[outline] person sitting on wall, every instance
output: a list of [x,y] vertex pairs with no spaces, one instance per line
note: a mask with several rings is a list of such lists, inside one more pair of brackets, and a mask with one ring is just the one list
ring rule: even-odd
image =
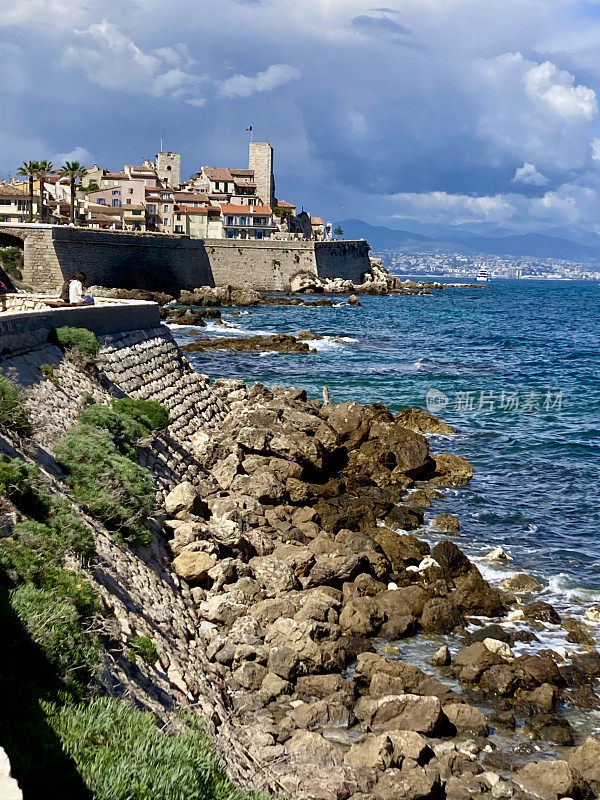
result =
[[94,305],[94,297],[84,295],[84,290],[86,282],[86,275],[82,272],[78,272],[71,278],[64,282],[58,300],[47,300],[46,305],[55,308],[76,305],[74,306]]
[[7,301],[8,287],[0,280],[0,312],[7,311]]

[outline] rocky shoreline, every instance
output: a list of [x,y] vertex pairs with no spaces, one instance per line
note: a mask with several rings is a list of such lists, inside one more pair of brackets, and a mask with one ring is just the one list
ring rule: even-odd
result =
[[[451,538],[460,530],[457,517],[439,513],[432,524],[445,538],[433,547],[413,532],[422,527],[425,513],[447,488],[467,485],[474,471],[460,455],[431,453],[426,435],[453,432],[446,424],[422,410],[407,410],[394,416],[383,405],[327,404],[308,399],[302,389],[274,389],[221,379],[212,387],[230,412],[213,436],[198,444],[195,455],[208,477],[197,485],[182,483],[166,496],[164,524],[175,572],[192,587],[206,656],[229,689],[237,724],[242,725],[257,757],[290,794],[320,799],[467,798],[483,795],[495,798],[594,798],[600,790],[600,742],[591,736],[582,742],[564,714],[569,708],[597,709],[600,659],[582,622],[562,619],[551,605],[534,599],[536,588],[524,578],[508,590],[491,586]],[[440,644],[426,671],[401,657],[404,645],[420,638]],[[574,648],[564,651],[540,648],[535,631],[562,626]],[[515,616],[527,621],[527,631],[503,624]]]

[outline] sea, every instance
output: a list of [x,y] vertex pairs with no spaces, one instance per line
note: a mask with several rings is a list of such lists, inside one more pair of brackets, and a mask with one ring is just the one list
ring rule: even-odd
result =
[[[223,321],[232,328],[225,329],[210,321],[200,333],[210,336],[311,332],[324,338],[309,342],[316,354],[253,354],[224,351],[189,355],[196,369],[212,378],[225,377],[305,388],[311,397],[320,398],[326,385],[332,401],[383,402],[395,412],[407,407],[427,408],[455,427],[456,436],[431,437],[432,452],[447,451],[465,456],[476,469],[470,485],[449,491],[428,513],[421,535],[433,543],[441,538],[428,527],[431,518],[442,511],[459,515],[462,530],[455,540],[491,582],[497,584],[513,573],[527,572],[544,585],[538,598],[552,603],[561,614],[580,618],[600,600],[600,284],[589,281],[513,280],[494,279],[482,288],[446,288],[425,296],[360,296],[361,307],[348,306],[346,297],[332,296],[334,307],[270,306],[223,310]],[[541,646],[568,646],[563,628],[549,626],[539,634]],[[501,565],[487,562],[486,555],[500,545],[513,560]],[[181,345],[193,340],[197,334],[185,326],[171,326]],[[600,641],[600,623],[586,620]]]

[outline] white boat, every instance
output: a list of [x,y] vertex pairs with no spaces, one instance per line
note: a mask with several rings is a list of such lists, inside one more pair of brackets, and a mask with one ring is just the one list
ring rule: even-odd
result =
[[479,271],[476,277],[476,281],[481,282],[488,282],[490,279],[490,273],[483,266]]

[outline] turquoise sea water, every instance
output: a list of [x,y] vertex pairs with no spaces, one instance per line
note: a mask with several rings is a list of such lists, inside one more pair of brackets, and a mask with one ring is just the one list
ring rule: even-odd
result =
[[[458,436],[431,439],[432,450],[446,450],[466,456],[477,470],[470,486],[448,492],[446,499],[437,503],[430,516],[445,510],[460,515],[462,530],[457,543],[479,563],[487,577],[497,581],[514,571],[531,572],[547,586],[541,597],[572,613],[581,613],[600,598],[600,287],[597,283],[495,280],[485,289],[446,289],[431,296],[363,297],[360,309],[348,306],[337,296],[335,308],[261,307],[242,310],[238,317],[225,310],[222,319],[237,328],[229,332],[210,324],[202,332],[211,335],[311,331],[328,337],[314,343],[319,352],[309,355],[247,354],[224,352],[190,355],[195,368],[214,377],[238,377],[250,382],[302,386],[316,398],[328,384],[332,401],[384,402],[394,411],[409,406],[426,407],[428,391],[443,400],[437,414],[456,427]],[[481,556],[500,544],[515,558],[509,569],[487,566]],[[195,338],[185,326],[172,327],[181,344]]]

